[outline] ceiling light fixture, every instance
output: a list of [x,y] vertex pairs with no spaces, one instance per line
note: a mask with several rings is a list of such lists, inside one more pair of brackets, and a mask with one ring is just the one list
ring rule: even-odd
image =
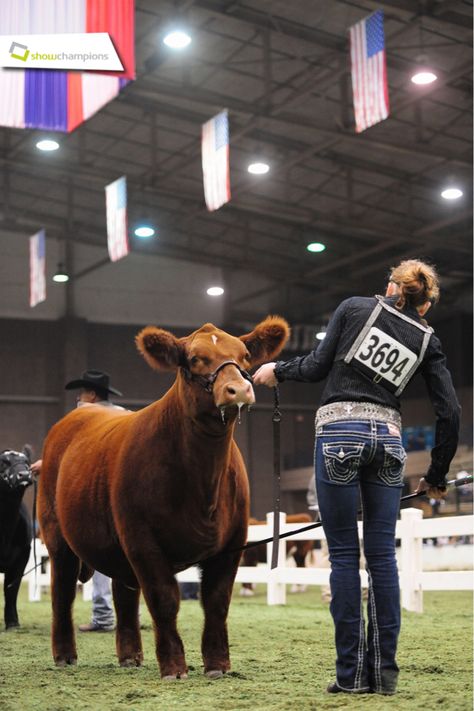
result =
[[54,151],[58,149],[60,144],[56,141],[52,139],[42,139],[36,143],[36,146],[39,150],[44,151]]
[[135,229],[134,234],[138,237],[143,238],[147,238],[151,237],[155,234],[155,230],[151,226],[145,225],[141,225]]
[[57,283],[64,283],[68,281],[69,281],[69,275],[68,275],[66,270],[63,265],[62,262],[58,262],[57,268],[56,272],[53,277],[53,281]]
[[326,331],[320,331],[316,333],[316,339],[320,340],[320,341],[324,339],[326,336]]
[[247,171],[252,174],[259,175],[265,174],[269,172],[270,167],[267,163],[261,162],[256,162],[248,165]]
[[167,33],[163,40],[164,44],[173,49],[181,50],[187,47],[191,43],[192,39],[190,35],[186,31],[182,30],[174,30]]
[[211,296],[219,296],[223,294],[225,290],[221,287],[217,286],[214,286],[207,289],[207,294]]
[[460,198],[463,194],[462,190],[456,187],[445,188],[441,193],[441,197],[445,199],[446,200],[455,200]]
[[412,83],[419,85],[427,85],[432,83],[438,79],[437,75],[430,70],[424,69],[419,69],[411,78]]
[[312,242],[307,245],[306,249],[310,252],[316,253],[324,251],[326,247],[323,243],[317,242]]

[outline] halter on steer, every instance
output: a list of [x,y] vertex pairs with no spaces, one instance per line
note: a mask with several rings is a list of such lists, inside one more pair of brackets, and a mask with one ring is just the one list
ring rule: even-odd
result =
[[0,453],[0,478],[10,489],[14,490],[31,485],[33,482],[33,476],[29,466],[29,462],[27,457],[24,453],[11,450],[5,450]]
[[197,382],[204,388],[206,392],[212,394],[215,381],[219,372],[228,365],[232,365],[236,367],[244,379],[245,379],[252,383],[252,376],[246,371],[240,367],[238,363],[232,360],[227,360],[222,363],[211,373],[205,376],[194,373],[190,370],[189,365],[182,366],[182,371],[187,382]]
[[[220,364],[214,371],[207,375],[203,376],[198,374],[192,373],[188,365],[182,367],[183,374],[187,382],[196,382],[202,386],[207,393],[212,394],[214,384],[219,372],[226,366],[231,365],[237,368],[243,378],[252,383],[252,376],[246,371],[240,367],[238,363],[232,360],[227,360]],[[219,407],[223,424],[226,424],[225,417],[225,412],[226,406],[224,405]],[[240,423],[240,411],[242,404],[237,404],[239,412],[239,425]],[[247,408],[250,409],[250,404]]]

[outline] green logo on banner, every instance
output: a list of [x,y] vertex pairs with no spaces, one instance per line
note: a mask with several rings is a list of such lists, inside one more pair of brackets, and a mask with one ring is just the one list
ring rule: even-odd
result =
[[[12,42],[9,52],[12,58],[14,58],[24,62],[26,62],[30,53],[28,47],[22,44],[16,42]],[[23,50],[23,54],[19,54],[15,53],[19,50]]]

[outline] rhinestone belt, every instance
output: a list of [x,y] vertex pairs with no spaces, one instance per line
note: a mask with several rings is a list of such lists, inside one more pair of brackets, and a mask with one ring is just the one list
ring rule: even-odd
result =
[[353,402],[348,401],[329,404],[321,407],[316,411],[315,425],[316,427],[336,421],[353,420],[375,420],[389,423],[401,428],[401,417],[397,410],[388,407],[373,403],[361,402]]

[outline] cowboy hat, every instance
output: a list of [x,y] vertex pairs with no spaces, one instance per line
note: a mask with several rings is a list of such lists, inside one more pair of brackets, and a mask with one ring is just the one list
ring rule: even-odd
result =
[[93,390],[105,391],[119,396],[123,396],[121,392],[109,386],[110,375],[104,372],[96,370],[87,370],[82,373],[82,378],[70,381],[65,385],[65,389],[70,390],[82,388]]

